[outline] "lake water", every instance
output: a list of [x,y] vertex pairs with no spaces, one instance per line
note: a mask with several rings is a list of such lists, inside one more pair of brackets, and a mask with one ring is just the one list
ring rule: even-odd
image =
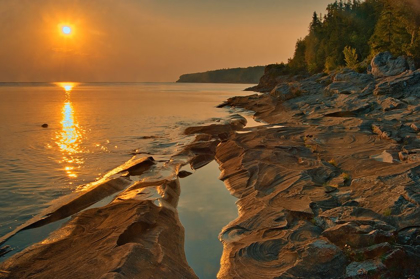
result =
[[[74,84],[0,84],[0,237],[8,233],[46,208],[56,199],[79,189],[81,185],[97,180],[108,171],[130,159],[133,151],[149,153],[153,156],[162,155],[170,156],[180,149],[190,140],[181,134],[186,126],[208,123],[217,118],[228,118],[229,110],[214,108],[228,97],[249,94],[242,91],[246,85],[216,84],[138,83],[134,84],[96,83]],[[235,199],[229,195],[222,182],[217,180],[218,174],[217,163],[212,163],[190,177],[181,180],[182,193],[179,208],[180,218],[186,229],[186,252],[188,260],[200,278],[215,278],[221,253],[221,246],[216,237],[223,226],[236,217]],[[16,253],[34,241],[40,241],[45,235],[35,233],[32,241],[29,233],[25,232],[12,243]],[[216,193],[214,199],[208,199],[211,193]],[[49,128],[41,127],[45,122]],[[205,257],[203,251],[209,251]]]

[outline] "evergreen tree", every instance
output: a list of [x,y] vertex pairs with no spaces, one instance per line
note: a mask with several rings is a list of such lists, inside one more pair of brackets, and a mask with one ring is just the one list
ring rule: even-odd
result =
[[354,69],[356,69],[358,64],[358,56],[356,52],[356,49],[349,47],[351,46],[346,46],[344,49],[343,53],[345,57],[346,66],[349,68]]
[[312,20],[309,26],[309,33],[305,38],[298,40],[293,58],[289,59],[288,69],[291,73],[306,72],[313,73],[332,70],[342,66],[349,66],[354,67],[353,62],[369,59],[378,52],[389,51],[395,55],[406,55],[420,59],[420,8],[415,6],[415,0],[340,0],[327,5],[327,13],[323,16],[318,16],[316,12],[312,15]]

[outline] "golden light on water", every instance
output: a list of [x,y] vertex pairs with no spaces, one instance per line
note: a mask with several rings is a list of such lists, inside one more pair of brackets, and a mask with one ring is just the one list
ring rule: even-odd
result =
[[55,141],[63,155],[61,163],[65,165],[64,169],[67,174],[67,176],[73,178],[77,177],[77,170],[83,162],[83,159],[76,155],[83,151],[81,145],[83,137],[84,132],[79,126],[76,120],[75,116],[75,112],[72,104],[70,100],[70,93],[76,84],[74,83],[56,83],[65,90],[66,96],[66,100],[62,108],[62,119],[61,123],[62,127],[60,132],[57,132],[56,136]]

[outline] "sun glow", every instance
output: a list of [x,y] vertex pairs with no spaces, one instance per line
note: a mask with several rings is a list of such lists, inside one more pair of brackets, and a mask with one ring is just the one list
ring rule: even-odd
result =
[[71,34],[72,30],[71,27],[67,26],[63,26],[62,28],[62,32],[67,35]]
[[56,84],[64,89],[66,93],[70,93],[73,88],[77,85],[77,83],[71,82],[58,82],[60,83],[56,83]]
[[66,24],[60,23],[62,24],[58,24],[58,30],[62,37],[72,38],[74,36],[75,30],[74,26],[70,24]]

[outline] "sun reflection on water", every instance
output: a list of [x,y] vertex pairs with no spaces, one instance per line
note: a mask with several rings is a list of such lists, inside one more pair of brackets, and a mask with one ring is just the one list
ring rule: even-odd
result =
[[81,145],[84,135],[84,131],[80,127],[75,117],[75,113],[74,109],[70,100],[70,93],[76,84],[72,83],[58,83],[58,85],[64,89],[66,94],[66,99],[62,109],[62,122],[61,120],[62,127],[61,131],[57,132],[56,136],[55,141],[59,148],[62,153],[62,160],[59,162],[65,165],[64,170],[69,178],[77,178],[77,171],[81,166],[84,162],[83,158],[76,155],[83,152]]

